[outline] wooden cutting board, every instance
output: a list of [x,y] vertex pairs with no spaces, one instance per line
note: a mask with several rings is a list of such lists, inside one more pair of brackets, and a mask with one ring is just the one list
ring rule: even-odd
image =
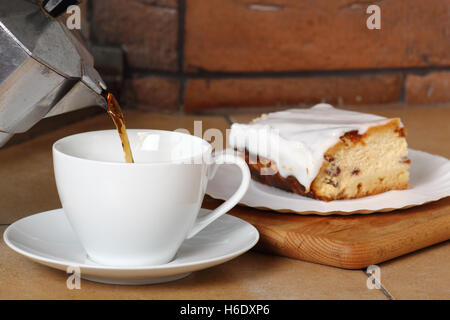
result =
[[[292,214],[258,210],[253,208],[237,206],[229,213],[250,223],[256,227],[260,234],[260,239],[255,249],[261,251],[297,259],[328,265],[349,269],[359,269],[386,261],[428,246],[450,239],[450,197],[441,200],[412,208],[385,213],[376,213],[365,215],[337,216],[317,216],[311,215],[303,216]],[[222,202],[206,196],[203,208],[214,209]]]

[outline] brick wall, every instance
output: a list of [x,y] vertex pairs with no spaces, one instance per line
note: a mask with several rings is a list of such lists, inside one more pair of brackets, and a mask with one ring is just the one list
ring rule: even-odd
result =
[[[127,104],[153,110],[178,111],[213,111],[217,108],[257,107],[278,105],[309,104],[324,101],[339,105],[348,104],[387,104],[391,103],[430,104],[450,101],[450,0],[182,0],[86,0],[84,32],[93,45],[122,48],[124,56],[123,80],[117,88],[121,90],[121,100]],[[377,4],[381,9],[381,30],[369,30],[366,26],[366,8],[371,4]]]

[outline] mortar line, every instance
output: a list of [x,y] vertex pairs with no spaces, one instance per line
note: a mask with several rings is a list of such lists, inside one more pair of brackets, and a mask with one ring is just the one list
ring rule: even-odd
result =
[[94,6],[92,1],[88,1],[86,5],[86,20],[88,24],[88,31],[89,39],[87,39],[90,45],[97,42],[96,36],[94,36],[93,16]]
[[184,104],[185,100],[186,84],[186,80],[184,79],[180,79],[180,84],[179,93],[178,104],[179,104],[178,108],[179,112],[183,112],[185,111]]
[[225,114],[223,115],[227,122],[231,125],[234,123],[231,118],[230,115],[231,114]]
[[178,0],[178,29],[177,42],[178,64],[178,70],[176,78],[178,78],[180,82],[179,96],[178,103],[179,104],[178,109],[180,112],[184,111],[184,99],[186,79],[181,75],[183,75],[184,61],[184,55],[185,33],[186,7],[186,0]]
[[178,72],[182,73],[183,72],[184,62],[184,53],[185,35],[185,31],[186,9],[186,1],[184,0],[178,0],[178,29],[177,42],[178,64]]
[[400,92],[399,102],[402,103],[406,103],[407,96],[406,83],[408,73],[404,72],[402,74],[402,81],[401,85]]
[[149,69],[129,68],[130,73],[134,74],[137,76],[155,76],[168,77],[187,80],[192,79],[224,79],[269,78],[291,78],[314,77],[322,77],[337,76],[346,77],[355,76],[393,74],[400,73],[405,76],[411,74],[425,75],[431,72],[442,71],[450,71],[450,66],[438,67],[433,66],[431,67],[395,68],[373,69],[361,69],[349,70],[345,69],[329,70],[309,70],[287,71],[276,71],[250,72],[246,71],[240,72],[202,71],[196,73],[192,72],[187,72],[185,73],[181,71],[176,72],[170,71]]

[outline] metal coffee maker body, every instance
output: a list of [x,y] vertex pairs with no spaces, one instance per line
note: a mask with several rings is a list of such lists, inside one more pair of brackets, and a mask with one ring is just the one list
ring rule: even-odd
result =
[[[48,0],[43,2],[31,0],[0,0],[0,148],[16,133],[25,132],[43,118],[95,105],[106,107],[106,102],[102,94],[107,88],[94,67],[93,58],[77,35],[68,29],[64,22],[51,16],[57,12],[62,12],[61,7],[67,5],[68,1],[58,0]],[[68,2],[79,2],[72,0]]]

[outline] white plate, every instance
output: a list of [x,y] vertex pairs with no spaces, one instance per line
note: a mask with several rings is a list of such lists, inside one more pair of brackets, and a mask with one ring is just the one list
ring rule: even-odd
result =
[[[268,186],[252,180],[248,191],[241,201],[241,204],[262,209],[268,209],[283,212],[291,212],[301,214],[317,214],[321,215],[338,214],[345,215],[357,213],[387,212],[397,209],[415,206],[450,196],[450,161],[443,157],[415,150],[409,149],[409,158],[411,159],[410,178],[411,189],[390,191],[377,195],[351,200],[338,200],[327,202],[309,198]],[[239,170],[231,165],[221,165],[213,180],[208,183],[207,194],[216,199],[227,200],[238,186],[240,181]]]
[[[103,283],[122,284],[145,284],[166,282],[183,278],[191,272],[211,267],[226,262],[251,249],[257,242],[259,238],[259,233],[253,226],[238,218],[228,215],[223,216],[202,231],[193,238],[185,241],[182,245],[174,260],[167,264],[162,265],[124,268],[100,265],[88,259],[87,255],[72,229],[62,209],[58,209],[33,215],[22,219],[9,226],[4,234],[4,240],[10,248],[34,261],[66,272],[68,267],[79,267],[82,278]],[[210,210],[201,209],[199,216],[208,214]]]

